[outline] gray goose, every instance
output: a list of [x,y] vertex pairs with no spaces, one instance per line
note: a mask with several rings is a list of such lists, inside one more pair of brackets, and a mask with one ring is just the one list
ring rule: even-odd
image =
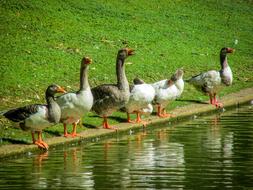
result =
[[[48,86],[47,90],[46,91],[45,96],[47,104],[46,105],[40,104],[27,105],[27,106],[16,108],[3,113],[1,114],[4,116],[8,119],[14,122],[18,122],[19,125],[22,130],[31,130],[33,143],[34,144],[38,145],[39,148],[48,149],[48,145],[42,140],[42,130],[48,127],[56,124],[60,121],[61,111],[59,106],[56,102],[54,96],[57,93],[63,93],[67,92],[61,87],[53,84],[53,85]],[[34,135],[35,132],[39,133],[38,134],[38,138],[36,141]]]
[[67,93],[61,96],[57,97],[57,100],[56,100],[59,105],[61,109],[61,120],[59,120],[63,123],[64,127],[64,136],[67,137],[69,136],[68,132],[67,131],[67,124],[72,124],[73,126],[72,132],[70,136],[75,137],[79,135],[76,132],[76,127],[78,122],[80,122],[80,119],[83,115],[91,110],[93,103],[93,98],[88,80],[88,72],[89,64],[91,64],[93,60],[88,57],[84,57],[81,62],[80,71],[80,88],[77,92],[73,92]]
[[228,64],[227,58],[227,54],[229,53],[233,53],[235,49],[231,48],[227,48],[225,47],[221,49],[220,54],[220,58],[221,70],[219,71],[213,70],[197,75],[186,81],[193,85],[196,89],[202,91],[204,94],[209,95],[210,101],[211,104],[216,106],[217,107],[223,107],[223,104],[217,101],[216,97],[217,93],[221,90],[222,87],[232,85],[233,76],[232,73],[231,69]]
[[101,117],[103,117],[103,127],[107,129],[116,129],[108,124],[107,117],[111,115],[114,112],[125,106],[129,99],[130,92],[129,91],[129,86],[128,81],[125,74],[125,67],[124,63],[126,58],[134,54],[134,50],[129,48],[123,48],[118,51],[116,62],[116,64],[117,84],[105,84],[92,88],[92,92],[94,99],[94,103],[92,109],[93,111]]

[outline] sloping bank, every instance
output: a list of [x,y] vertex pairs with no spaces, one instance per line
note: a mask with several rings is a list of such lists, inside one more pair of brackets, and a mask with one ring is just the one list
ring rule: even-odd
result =
[[[102,129],[103,128],[95,129],[88,129],[80,133],[80,137],[75,138],[55,137],[44,140],[48,143],[49,147],[50,146],[49,150],[56,146],[81,143],[96,141],[102,138],[115,136],[116,135],[125,133],[129,133],[129,131],[140,130],[143,126],[139,124],[134,124],[122,123],[117,125],[118,131],[116,132],[112,130]],[[171,111],[177,117],[169,118],[159,118],[155,116],[151,116],[147,121],[148,123],[147,127],[155,127],[162,123],[169,122],[172,124],[180,122],[192,118],[193,115],[202,115],[200,114],[215,112],[216,108],[212,105],[195,103],[182,107],[177,108]],[[223,97],[222,100],[225,108],[236,106],[246,103],[253,100],[253,88],[247,88],[235,93],[230,94]],[[18,155],[30,152],[40,151],[36,145],[10,144],[12,145],[4,145],[0,147],[0,159],[5,158],[11,156],[18,156]]]

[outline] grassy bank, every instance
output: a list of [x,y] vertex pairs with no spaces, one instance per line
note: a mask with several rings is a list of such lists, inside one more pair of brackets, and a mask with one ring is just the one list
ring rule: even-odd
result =
[[[253,54],[252,50],[253,44],[252,38],[253,30],[253,6],[252,1],[227,0],[219,1],[210,0],[206,1],[147,1],[143,0],[137,1],[85,1],[79,2],[70,0],[64,1],[2,0],[0,4],[0,33],[1,46],[0,57],[1,61],[0,68],[0,110],[37,102],[40,103],[44,102],[44,91],[49,84],[54,83],[64,86],[70,91],[78,89],[79,83],[79,67],[81,58],[86,54],[95,60],[89,72],[91,86],[115,81],[115,57],[119,48],[128,46],[136,49],[136,55],[130,58],[126,70],[129,81],[137,76],[142,78],[148,82],[152,82],[169,77],[177,68],[183,67],[185,71],[185,78],[209,69],[219,69],[219,51],[221,47],[227,46],[236,48],[236,52],[229,56],[228,61],[234,73],[234,82],[233,86],[224,90],[221,96],[246,87],[253,87],[253,66],[252,62]],[[10,124],[1,119],[0,136],[6,139],[1,143],[8,143],[7,139],[15,140],[30,141],[30,134],[25,133],[18,129],[10,128]],[[181,100],[206,100],[208,99],[187,85]],[[92,127],[99,125],[101,120],[91,113],[83,118],[85,126]],[[62,127],[58,125],[47,130],[46,137],[62,134]],[[126,114],[120,113],[115,113],[110,122],[117,123],[124,120]],[[188,104],[188,101],[177,101],[167,108],[171,109]],[[238,44],[233,43],[237,40]]]

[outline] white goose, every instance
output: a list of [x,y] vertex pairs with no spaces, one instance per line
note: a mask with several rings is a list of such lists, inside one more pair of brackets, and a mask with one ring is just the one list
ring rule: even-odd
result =
[[231,48],[222,48],[220,52],[220,58],[221,70],[219,71],[212,70],[195,76],[190,79],[186,81],[193,85],[197,89],[203,92],[204,94],[209,95],[210,101],[211,104],[216,106],[217,107],[223,107],[223,104],[217,101],[216,97],[217,93],[221,90],[222,87],[232,85],[233,76],[232,73],[231,69],[228,64],[227,57],[227,53],[231,53],[235,50]]
[[145,124],[145,122],[142,122],[141,118],[141,114],[151,114],[153,110],[153,106],[151,104],[155,96],[155,91],[152,85],[144,83],[145,82],[141,80],[136,78],[134,80],[134,85],[130,87],[130,97],[128,102],[125,107],[127,114],[127,120],[129,123],[134,122],[130,120],[130,113],[136,113],[137,116],[136,121],[137,123],[141,123],[141,122]]
[[80,87],[79,91],[75,92],[67,93],[61,96],[57,97],[57,102],[59,105],[61,109],[61,120],[59,120],[63,123],[64,127],[64,136],[68,138],[69,135],[67,131],[67,124],[71,124],[73,125],[73,129],[71,135],[72,137],[79,136],[76,132],[76,126],[83,115],[91,110],[93,103],[93,97],[88,80],[88,68],[92,61],[89,57],[84,57],[81,62],[80,73]]
[[183,76],[184,73],[182,69],[178,69],[172,76],[170,80],[166,79],[152,84],[153,88],[154,87],[156,94],[153,103],[155,105],[157,105],[157,115],[160,117],[168,117],[172,115],[168,114],[167,114],[165,109],[169,102],[170,102],[181,96],[182,93],[184,89],[184,85]]

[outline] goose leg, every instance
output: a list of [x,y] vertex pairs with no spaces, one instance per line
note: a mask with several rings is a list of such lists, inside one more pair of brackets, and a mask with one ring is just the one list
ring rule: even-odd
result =
[[141,116],[140,112],[136,112],[137,118],[136,119],[136,123],[142,123],[145,128],[147,124],[147,122],[141,120]]
[[157,114],[158,117],[163,117],[161,106],[162,105],[158,105]]
[[213,101],[215,106],[219,108],[222,108],[223,106],[223,104],[219,102],[218,101],[216,98],[216,92],[214,95]]
[[175,115],[167,113],[166,112],[165,108],[164,107],[162,111],[163,117],[175,117]]
[[104,121],[103,119],[103,125],[102,123],[103,127],[103,128],[108,129],[118,130],[116,128],[109,125],[108,121],[106,116],[103,117]]
[[76,129],[77,125],[78,122],[74,122],[76,123],[73,123],[73,129],[71,135],[73,138],[78,136],[80,135],[76,133]]
[[37,147],[48,150],[49,146],[42,140],[42,131],[39,131],[38,134],[38,140],[35,141],[35,144],[39,146]]
[[158,104],[158,111],[157,115],[162,118],[171,117],[172,115],[171,114],[167,114],[165,108],[161,108],[160,104],[159,106]]
[[31,132],[33,144],[35,144],[36,141],[34,135],[34,131]]
[[130,119],[130,113],[127,113],[127,122],[129,123],[133,123],[135,122]]
[[213,104],[213,98],[211,94],[209,94],[210,102],[210,104],[214,105]]
[[62,124],[64,125],[64,137],[67,137],[71,135],[69,134],[68,133],[67,128],[67,124],[66,123]]

